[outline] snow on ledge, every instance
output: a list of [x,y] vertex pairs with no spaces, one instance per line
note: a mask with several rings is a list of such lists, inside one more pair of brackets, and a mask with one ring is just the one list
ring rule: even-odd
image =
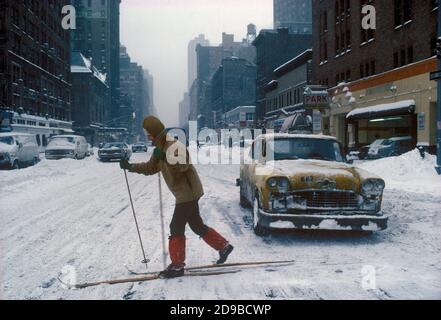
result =
[[383,104],[369,107],[361,108],[356,109],[347,114],[347,118],[350,118],[357,115],[369,113],[375,113],[385,111],[389,111],[397,109],[402,109],[408,107],[415,106],[415,100],[402,100],[404,101],[394,102],[396,103]]

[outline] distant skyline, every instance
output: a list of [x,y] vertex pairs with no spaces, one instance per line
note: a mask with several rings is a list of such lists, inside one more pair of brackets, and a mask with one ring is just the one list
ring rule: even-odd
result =
[[159,116],[167,126],[177,126],[179,116],[178,105],[187,89],[187,80],[188,76],[187,63],[187,50],[189,41],[203,33],[212,45],[218,45],[221,41],[223,32],[234,34],[236,41],[246,37],[247,25],[251,23],[255,24],[258,30],[273,27],[273,0],[184,0],[123,0],[121,4],[121,44],[126,46],[131,59],[137,62],[150,71],[154,78],[155,88],[155,105]]

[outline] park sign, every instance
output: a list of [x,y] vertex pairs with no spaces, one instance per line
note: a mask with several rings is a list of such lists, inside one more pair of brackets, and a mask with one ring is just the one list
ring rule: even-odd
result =
[[304,93],[304,104],[305,108],[312,109],[318,109],[329,108],[330,106],[330,100],[329,93],[325,90],[315,91],[310,88],[307,88]]

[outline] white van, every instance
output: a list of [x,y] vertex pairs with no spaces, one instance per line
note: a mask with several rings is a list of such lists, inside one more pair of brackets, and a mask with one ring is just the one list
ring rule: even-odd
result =
[[52,160],[56,160],[64,158],[78,159],[82,159],[86,158],[88,151],[88,145],[86,140],[83,136],[69,135],[60,135],[52,137],[45,151],[46,159]]
[[30,165],[34,165],[38,163],[40,159],[39,156],[39,148],[35,135],[15,133],[0,133],[0,168],[17,169]]

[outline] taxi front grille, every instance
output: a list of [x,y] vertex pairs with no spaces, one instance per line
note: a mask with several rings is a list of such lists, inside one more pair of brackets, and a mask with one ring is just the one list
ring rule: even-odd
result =
[[353,192],[327,191],[304,191],[300,192],[297,192],[294,194],[295,198],[305,200],[307,208],[326,208],[335,209],[339,208],[344,209],[353,209],[358,208],[359,204],[357,194]]

